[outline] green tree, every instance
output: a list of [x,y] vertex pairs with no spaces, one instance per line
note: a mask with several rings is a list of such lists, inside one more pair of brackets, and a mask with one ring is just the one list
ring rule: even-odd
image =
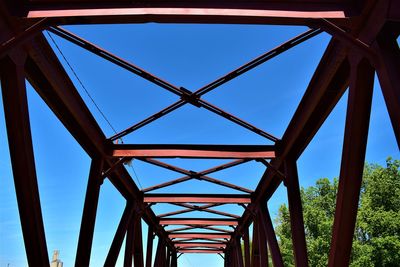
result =
[[[386,168],[376,164],[366,164],[364,171],[363,182],[360,197],[359,208],[355,233],[353,243],[351,262],[350,266],[381,266],[396,267],[400,266],[400,161],[389,158],[386,163]],[[338,184],[337,178],[332,182],[326,178],[317,180],[316,185],[301,190],[307,246],[310,266],[327,266],[336,199]],[[281,205],[276,221],[277,225],[276,230],[279,240],[285,266],[294,266],[294,262],[291,237],[289,210],[286,205]]]

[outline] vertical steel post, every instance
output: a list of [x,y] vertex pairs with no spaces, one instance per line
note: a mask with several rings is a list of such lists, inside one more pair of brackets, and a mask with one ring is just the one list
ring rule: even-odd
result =
[[29,266],[49,266],[49,262],[39,194],[35,165],[30,125],[25,83],[24,68],[25,59],[12,60],[11,58],[7,57],[0,62],[2,93],[5,117],[11,161],[12,165],[14,182],[21,224],[26,253]]
[[143,250],[142,231],[142,221],[140,215],[136,215],[138,216],[135,218],[134,237],[133,249],[134,259],[134,266],[137,267],[143,267],[144,265],[143,254]]
[[171,265],[170,266],[171,260],[170,262],[171,258],[170,249],[167,245],[167,249],[166,262],[166,266],[170,267]]
[[225,256],[224,261],[224,267],[229,267],[229,263],[230,255],[228,250],[225,251],[225,255],[224,258]]
[[244,266],[246,267],[250,267],[250,250],[249,233],[249,229],[247,226],[244,230],[243,238],[244,244]]
[[175,251],[170,252],[172,253],[171,256],[171,267],[177,267],[177,252]]
[[117,230],[115,234],[109,251],[106,259],[105,262],[104,266],[107,267],[115,266],[117,261],[118,256],[126,233],[128,226],[133,214],[133,205],[129,202],[128,201],[125,208],[119,224]]
[[264,232],[267,238],[267,240],[269,247],[274,267],[283,267],[283,261],[282,257],[276,237],[273,226],[268,209],[267,205],[264,206],[266,207],[260,207],[259,210],[260,223],[260,227]]
[[298,175],[296,162],[293,158],[288,158],[285,162],[285,171],[287,191],[289,208],[292,239],[294,254],[295,262],[295,266],[308,267],[308,262],[307,249],[305,236],[303,215],[302,204],[299,185]]
[[348,266],[350,258],[353,237],[357,213],[365,156],[368,132],[374,77],[374,70],[366,59],[358,59],[351,56],[350,61],[351,66],[348,102],[344,140],[339,183],[331,244],[328,266],[331,267]]
[[95,224],[96,218],[99,195],[102,182],[103,159],[98,158],[93,158],[91,164],[85,200],[79,237],[76,257],[75,262],[75,266],[89,266],[92,244]]
[[230,253],[231,259],[230,265],[233,267],[239,267],[238,264],[238,257],[237,257],[238,255],[236,251],[236,241],[230,249]]
[[268,245],[267,236],[263,228],[262,228],[259,223],[258,232],[258,237],[260,258],[260,266],[264,267],[269,265],[268,256]]
[[154,263],[154,267],[160,267],[164,266],[165,258],[164,260],[163,254],[164,254],[162,250],[164,250],[165,252],[164,242],[160,236],[158,239],[158,241],[157,248]]
[[260,244],[259,237],[260,239],[259,232],[259,227],[258,218],[259,217],[255,216],[253,222],[253,230],[252,245],[251,266],[254,267],[259,267],[260,265],[260,257],[259,242]]
[[396,40],[397,36],[393,34],[388,24],[378,36],[373,46],[378,56],[379,61],[376,68],[382,91],[395,135],[399,149],[400,149],[400,51]]
[[146,267],[151,267],[152,262],[152,258],[153,244],[154,236],[153,227],[150,225],[148,225],[147,245],[146,258]]
[[236,246],[237,261],[237,265],[238,267],[242,267],[244,266],[243,263],[243,255],[241,245],[241,239],[239,235],[237,238],[236,236],[236,244],[235,248]]
[[125,245],[124,262],[124,267],[130,267],[132,266],[133,252],[133,244],[135,240],[134,239],[135,217],[137,216],[133,215],[131,219],[128,226],[126,233]]

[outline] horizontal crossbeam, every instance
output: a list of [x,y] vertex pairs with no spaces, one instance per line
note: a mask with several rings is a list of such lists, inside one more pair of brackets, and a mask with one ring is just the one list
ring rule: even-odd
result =
[[67,5],[63,0],[60,4],[56,1],[29,1],[29,6],[22,6],[20,13],[30,19],[47,17],[52,19],[52,22],[59,24],[71,24],[82,23],[86,24],[159,22],[164,23],[229,23],[252,24],[256,23],[304,25],[311,19],[325,18],[339,20],[346,20],[351,14],[351,6],[342,0],[321,2],[311,1],[193,1],[157,1],[135,2],[134,7],[131,1],[101,1],[101,5],[93,1],[69,1]]
[[205,158],[216,159],[220,158],[225,159],[250,159],[263,158],[270,159],[275,158],[275,146],[271,145],[187,145],[165,144],[161,145],[147,144],[134,145],[128,144],[115,144],[110,146],[110,156],[115,157],[149,158]]
[[251,203],[251,199],[250,195],[238,194],[144,194],[144,202],[147,203],[219,203],[224,204]]
[[224,250],[212,249],[178,249],[178,252],[183,253],[202,253],[215,254],[224,253]]
[[233,233],[233,231],[227,230],[220,228],[208,226],[204,226],[200,225],[194,226],[190,225],[192,226],[187,226],[179,228],[171,229],[172,230],[167,230],[168,233],[175,233],[188,230],[197,229],[204,229],[211,230],[222,233],[226,233],[228,234]]
[[201,239],[230,239],[231,235],[230,234],[216,233],[196,233],[192,232],[194,233],[173,233],[168,235],[170,239],[171,238],[182,238]]
[[234,226],[238,225],[238,221],[234,219],[217,219],[213,218],[213,219],[192,218],[172,218],[170,219],[160,219],[159,223],[162,225],[217,225]]
[[194,248],[198,247],[213,248],[225,248],[227,244],[223,243],[218,243],[200,242],[177,242],[179,243],[175,243],[175,247],[180,248]]

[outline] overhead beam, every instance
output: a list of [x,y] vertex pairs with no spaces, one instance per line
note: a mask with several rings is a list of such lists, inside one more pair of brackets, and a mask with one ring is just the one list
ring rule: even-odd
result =
[[168,235],[170,239],[171,238],[191,238],[210,239],[228,239],[232,236],[230,234],[214,233],[173,233]]
[[215,254],[224,253],[224,250],[212,249],[179,249],[178,252],[183,253],[202,253]]
[[145,194],[143,200],[146,203],[213,203],[230,204],[234,204],[241,203],[245,204],[251,203],[251,199],[250,195],[236,194]]
[[200,242],[188,242],[184,243],[182,242],[178,242],[174,245],[178,248],[200,247],[217,248],[225,248],[226,246],[226,244],[224,243],[218,243]]
[[189,225],[191,226],[187,226],[173,229],[169,230],[167,230],[167,233],[174,233],[188,230],[197,229],[204,229],[211,230],[222,233],[233,233],[233,231],[227,230],[220,228],[209,226],[196,225],[198,226]]
[[110,148],[110,152],[109,156],[116,157],[148,158],[211,158],[220,159],[218,158],[227,159],[248,159],[265,158],[270,159],[275,158],[275,147],[270,145],[168,145],[147,145],[113,144]]
[[116,3],[112,1],[99,3],[81,3],[77,1],[58,3],[53,1],[52,3],[40,1],[30,2],[29,9],[26,5],[24,15],[30,19],[45,17],[51,18],[53,23],[59,24],[106,23],[134,23],[153,22],[176,23],[229,23],[252,24],[256,23],[281,24],[291,24],[295,25],[304,24],[310,19],[327,18],[341,21],[346,20],[350,16],[358,14],[356,9],[346,1],[337,0],[328,2],[294,1],[221,1],[214,2],[206,1],[147,1],[146,3],[136,2],[134,6],[129,2],[120,1]]
[[238,225],[238,220],[232,219],[212,219],[192,218],[172,218],[170,219],[160,219],[159,223],[162,225],[219,225],[234,226]]

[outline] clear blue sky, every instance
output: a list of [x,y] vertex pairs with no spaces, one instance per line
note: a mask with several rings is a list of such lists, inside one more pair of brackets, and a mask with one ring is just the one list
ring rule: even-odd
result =
[[[307,29],[301,27],[248,26],[238,25],[202,25],[138,24],[140,25],[74,26],[68,29],[172,83],[193,91]],[[50,257],[54,249],[58,249],[65,266],[73,266],[90,162],[89,158],[31,87],[27,84],[35,158],[48,248]],[[206,100],[275,135],[281,137],[300,100],[329,40],[329,35],[321,34],[204,96]],[[117,130],[121,130],[158,111],[177,100],[176,96],[55,36],[56,41],[97,103]],[[124,138],[125,143],[192,143],[215,144],[268,144],[266,140],[205,110],[187,105],[156,122]],[[347,98],[345,94],[298,162],[299,173],[301,186],[310,186],[320,177],[336,178],[339,173]],[[3,111],[0,107],[0,266],[27,266],[12,177]],[[91,266],[102,266],[124,206],[124,200],[107,180],[102,187],[93,245]],[[400,157],[379,86],[376,81],[375,86],[366,161],[384,164],[387,156]],[[254,189],[265,168],[257,163],[249,163],[242,166],[221,172],[211,176]],[[133,166],[142,187],[147,187],[180,175],[135,161]],[[194,181],[158,191],[163,192],[233,193],[233,191],[203,182]],[[179,266],[224,266],[221,257],[213,255],[183,255],[179,260]],[[168,162],[196,171],[200,171],[226,161],[168,160]],[[113,133],[83,91],[77,81],[72,78],[79,91],[108,137]],[[287,201],[284,188],[279,188],[269,203],[272,215],[276,215],[279,205]],[[169,211],[173,207],[166,205],[155,205],[154,210],[158,213]],[[227,210],[242,213],[241,208],[231,205]],[[143,233],[147,234],[147,227],[143,223]],[[208,216],[205,212],[192,216]],[[128,169],[137,182],[132,169]]]

